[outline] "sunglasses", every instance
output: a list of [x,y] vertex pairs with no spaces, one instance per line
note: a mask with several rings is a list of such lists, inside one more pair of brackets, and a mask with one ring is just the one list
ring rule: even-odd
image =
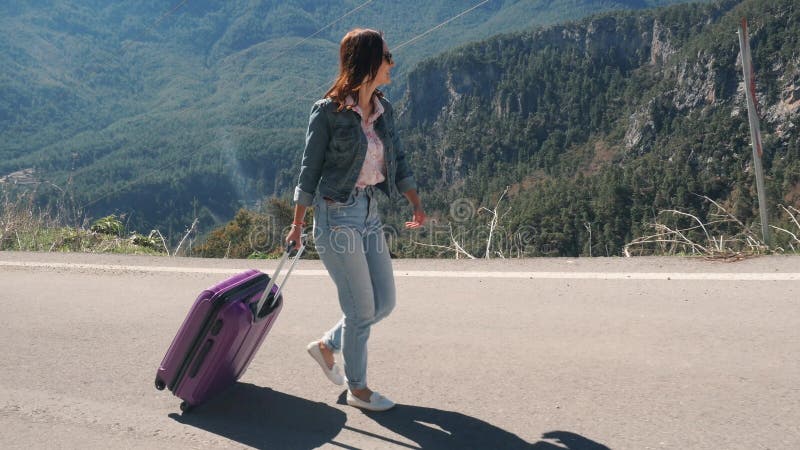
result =
[[386,51],[383,54],[383,56],[385,60],[388,64],[394,64],[392,52]]

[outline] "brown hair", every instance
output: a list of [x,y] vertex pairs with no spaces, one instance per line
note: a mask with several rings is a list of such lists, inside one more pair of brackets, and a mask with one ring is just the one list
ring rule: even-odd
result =
[[[358,89],[366,80],[375,78],[384,58],[383,39],[382,33],[371,29],[353,29],[346,34],[340,44],[340,54],[339,73],[334,83],[325,95],[340,104],[337,111],[342,111],[345,107],[345,100],[350,94],[358,103]],[[375,95],[382,97],[382,93],[376,89]]]

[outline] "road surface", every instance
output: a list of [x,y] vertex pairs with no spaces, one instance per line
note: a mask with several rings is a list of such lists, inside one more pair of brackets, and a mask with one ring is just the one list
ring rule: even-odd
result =
[[277,324],[241,381],[222,396],[182,417],[177,398],[152,386],[156,368],[196,294],[239,270],[254,267],[271,270],[276,262],[78,254],[0,253],[0,335],[4,361],[0,370],[0,448],[122,448],[145,449],[263,448],[530,449],[798,449],[800,440],[800,257],[766,257],[730,263],[678,258],[602,258],[469,261],[395,260],[399,304],[393,314],[374,328],[370,342],[369,384],[400,404],[387,413],[365,413],[344,404],[342,388],[330,384],[304,349],[340,316],[332,284],[318,261],[302,261],[287,287],[285,307]]

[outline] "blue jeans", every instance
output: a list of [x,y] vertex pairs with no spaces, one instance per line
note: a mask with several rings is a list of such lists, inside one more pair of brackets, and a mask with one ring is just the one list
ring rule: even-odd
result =
[[323,343],[335,352],[342,351],[345,373],[350,389],[362,389],[367,387],[366,371],[367,365],[367,343],[372,325],[389,315],[395,305],[395,287],[392,266],[388,247],[374,197],[376,189],[369,187],[363,189],[355,189],[344,204],[319,198],[315,199],[314,218],[314,236],[316,248],[326,268],[337,287],[339,300],[343,315],[342,319],[323,336]]

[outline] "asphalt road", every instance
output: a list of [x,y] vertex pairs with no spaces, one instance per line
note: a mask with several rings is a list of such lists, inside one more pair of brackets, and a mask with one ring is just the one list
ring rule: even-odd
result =
[[240,269],[255,267],[271,270],[275,262],[158,258],[107,255],[0,253],[0,339],[3,351],[0,378],[0,449],[60,448],[254,448],[540,449],[798,449],[800,444],[800,257],[768,257],[729,263],[673,258],[544,259],[496,261],[395,261],[399,303],[392,316],[374,328],[370,342],[369,384],[400,404],[392,412],[367,414],[343,404],[343,389],[329,383],[304,349],[340,317],[333,286],[318,261],[302,261],[287,287],[285,309],[242,381],[221,396],[183,416],[177,398],[153,387],[155,371],[196,294]]

